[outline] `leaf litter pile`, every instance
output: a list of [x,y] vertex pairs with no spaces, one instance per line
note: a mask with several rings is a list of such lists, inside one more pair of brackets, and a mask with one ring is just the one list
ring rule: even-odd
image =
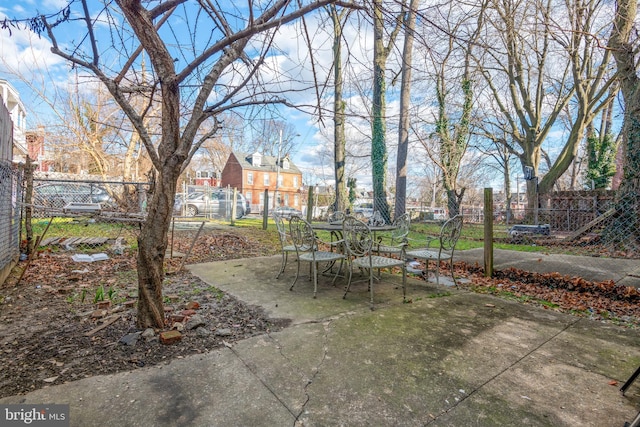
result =
[[[171,345],[161,344],[160,331],[138,331],[135,325],[135,304],[137,289],[134,252],[116,253],[106,250],[110,259],[88,263],[74,262],[68,250],[45,250],[35,258],[18,284],[6,283],[0,290],[0,365],[0,397],[24,393],[40,388],[84,378],[164,363],[193,354],[207,352],[249,337],[281,329],[288,325],[288,319],[269,319],[260,307],[251,306],[201,281],[186,271],[178,271],[184,260],[179,256],[167,260],[165,269],[168,273],[163,287],[166,328],[180,330],[183,339]],[[494,278],[484,278],[480,267],[456,262],[456,275],[469,277],[469,282],[460,286],[475,292],[489,293],[523,302],[634,327],[640,325],[640,297],[636,289],[616,286],[612,283],[593,283],[577,278],[568,278],[555,274],[539,274],[513,269],[497,271]],[[194,240],[197,233],[193,229],[172,234],[169,252],[178,255],[188,254],[187,263],[193,263],[277,254],[278,246],[271,233],[261,230],[222,229],[205,231]]]
[[556,273],[536,273],[513,268],[494,271],[493,278],[485,278],[483,268],[476,266],[470,266],[465,263],[461,262],[455,264],[459,274],[469,277],[470,282],[460,286],[478,292],[487,293],[518,300],[522,302],[536,304],[548,309],[554,309],[592,318],[596,320],[610,320],[616,323],[631,326],[640,326],[640,293],[637,288],[617,285],[613,281],[591,282],[579,277],[569,277]]

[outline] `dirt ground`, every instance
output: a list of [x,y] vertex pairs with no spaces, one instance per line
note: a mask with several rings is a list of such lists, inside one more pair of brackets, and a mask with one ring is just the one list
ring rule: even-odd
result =
[[[164,286],[166,329],[179,329],[182,335],[180,342],[169,345],[160,343],[159,331],[138,331],[135,324],[135,300],[137,292],[137,278],[135,270],[135,254],[125,251],[121,256],[104,247],[109,259],[90,263],[73,261],[70,252],[61,249],[43,252],[33,260],[17,286],[12,286],[10,280],[0,290],[0,367],[0,397],[24,393],[44,387],[96,375],[108,374],[162,363],[191,354],[205,352],[248,337],[280,329],[288,324],[287,319],[268,319],[260,307],[250,306],[208,285],[184,271],[167,275]],[[245,236],[237,232],[213,231],[200,236],[193,248],[189,263],[274,254],[274,246]],[[191,244],[194,231],[175,235],[174,252],[187,252]],[[166,262],[166,270],[170,273],[179,269],[182,258],[177,257]]]
[[[73,261],[71,252],[61,247],[54,250],[44,250],[33,260],[18,284],[9,280],[0,289],[0,371],[0,397],[25,393],[36,389],[96,375],[108,374],[163,363],[195,353],[203,353],[251,336],[281,329],[288,325],[288,319],[268,319],[260,307],[250,306],[182,271],[177,272],[183,259],[179,257],[167,260],[166,267],[167,275],[164,286],[166,330],[176,329],[182,333],[182,340],[170,345],[161,343],[159,331],[139,331],[135,325],[135,304],[137,289],[134,252],[118,254],[105,246],[109,259],[90,263]],[[456,274],[471,279],[464,287],[471,291],[487,293],[525,303],[636,328],[640,325],[640,296],[637,290],[618,287],[611,283],[594,283],[552,275],[543,275],[515,270],[497,271],[494,279],[484,278],[480,269],[460,263],[456,265]],[[191,251],[188,263],[278,254],[278,242],[262,230],[222,229],[206,231],[192,245],[195,230],[174,233],[172,247],[176,254]]]

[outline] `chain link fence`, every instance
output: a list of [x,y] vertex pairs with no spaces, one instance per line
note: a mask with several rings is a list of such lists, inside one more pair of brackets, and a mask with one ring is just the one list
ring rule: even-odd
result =
[[[140,228],[146,217],[147,201],[150,196],[151,184],[142,182],[103,181],[92,179],[55,179],[34,177],[31,185],[25,185],[21,200],[24,208],[25,228],[30,240],[38,251],[71,256],[75,261],[91,262],[126,253],[135,253]],[[251,210],[243,195],[236,193],[236,207],[231,202],[234,189],[200,186],[190,186],[176,195],[173,213],[174,220],[169,239],[174,239],[174,231],[190,230],[209,220],[230,221],[234,212],[237,218],[246,217]],[[175,247],[172,240],[170,247]]]
[[[527,245],[535,247],[547,248],[584,255],[632,258],[640,258],[640,194],[636,193],[628,194],[623,197],[610,190],[595,190],[593,191],[567,191],[538,195],[538,208],[527,208],[527,199],[521,197],[513,202],[509,209],[505,209],[503,201],[494,198],[493,221],[493,236],[495,244],[510,245]],[[447,208],[442,206],[432,206],[432,202],[423,202],[407,199],[404,207],[406,212],[410,212],[412,224],[425,223],[441,224],[450,216]],[[460,212],[464,217],[469,239],[482,240],[485,209],[481,202],[474,205],[460,205]],[[353,205],[353,214],[367,221],[379,221],[383,214],[377,210],[385,203],[370,197],[360,197]],[[393,194],[385,201],[389,209],[386,222],[392,222],[396,215]]]
[[107,257],[109,253],[121,255],[125,250],[135,249],[141,223],[144,219],[149,187],[149,183],[84,180],[32,178],[32,182],[27,181],[23,197],[24,214],[27,239],[33,242],[35,249],[52,253],[65,252],[73,257],[75,261],[90,262]]
[[[233,218],[238,219],[245,217],[251,213],[253,209],[250,203],[243,194],[231,187],[220,187],[189,185],[184,185],[181,192],[176,194],[176,199],[174,207],[174,216],[181,217],[207,219],[215,219],[229,221]],[[234,194],[237,202],[233,203]]]
[[[544,248],[553,248],[582,255],[633,258],[640,258],[640,194],[632,193],[622,196],[613,191],[597,190],[593,191],[566,191],[539,195],[538,207],[526,208],[526,200],[517,207],[512,207],[508,210],[498,208],[494,209],[494,242],[502,244],[511,244],[537,246]],[[476,207],[462,207],[465,223],[480,224],[484,223],[484,208]]]
[[20,246],[21,242],[20,235],[20,209],[19,200],[23,176],[22,169],[8,161],[0,161],[0,284],[9,273],[14,263],[17,262],[20,252]]
[[[5,236],[0,252],[3,264],[19,255],[20,237],[20,200],[25,208],[25,219],[30,217],[32,242],[38,242],[39,250],[91,256],[102,253],[120,253],[124,250],[135,250],[141,224],[144,219],[150,185],[146,183],[107,181],[34,178],[31,192],[20,195],[22,173],[8,163],[1,168],[2,174],[0,232]],[[495,202],[494,217],[494,242],[506,245],[529,245],[543,248],[556,246],[559,250],[599,256],[640,258],[640,243],[638,217],[638,194],[629,195],[620,201],[613,192],[566,192],[540,197],[538,209],[526,209],[523,202],[506,212]],[[235,213],[235,218],[251,218],[251,206],[242,194],[235,192],[235,206],[232,201],[235,189],[203,186],[185,186],[177,196],[174,211],[175,221],[188,224],[211,220],[230,221]],[[419,201],[407,200],[404,207],[414,224],[426,223],[441,224],[450,216],[445,207],[434,207]],[[359,197],[349,208],[349,213],[368,222],[379,222],[385,219],[377,210],[381,203],[370,197]],[[472,239],[481,240],[484,217],[484,206],[463,206],[460,209]],[[325,220],[331,213],[331,198],[320,193],[312,195],[313,220]],[[386,201],[389,210],[386,222],[392,222],[395,217],[395,201],[391,198]],[[309,200],[303,200],[306,211]]]

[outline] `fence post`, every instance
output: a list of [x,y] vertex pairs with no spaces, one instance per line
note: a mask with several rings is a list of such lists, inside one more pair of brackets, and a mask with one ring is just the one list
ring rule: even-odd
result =
[[492,188],[485,188],[484,191],[484,273],[485,277],[493,277],[493,197]]
[[263,230],[267,230],[269,211],[269,207],[268,209],[269,203],[269,198],[268,189],[265,189],[264,192],[263,216]]
[[314,207],[313,198],[314,193],[313,186],[309,186],[307,209],[307,221],[310,222],[312,221],[312,215]]
[[238,194],[237,188],[234,187],[233,190],[232,198],[231,211],[231,219],[230,223],[233,227],[235,225],[235,221],[237,212],[237,198]]
[[26,164],[24,169],[25,187],[24,191],[26,208],[25,209],[25,228],[27,245],[26,248],[26,253],[29,257],[30,253],[38,248],[32,247],[33,243],[32,217],[33,209],[33,180],[34,168],[32,164],[30,156],[26,156]]

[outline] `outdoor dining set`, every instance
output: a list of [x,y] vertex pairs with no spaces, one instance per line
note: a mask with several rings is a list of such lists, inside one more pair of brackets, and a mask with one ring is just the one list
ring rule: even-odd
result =
[[[370,298],[370,308],[374,310],[374,282],[382,280],[381,270],[386,269],[400,268],[402,272],[403,301],[406,301],[406,292],[407,262],[423,260],[426,266],[423,275],[427,277],[429,261],[435,261],[436,281],[439,285],[439,273],[440,261],[448,261],[455,286],[457,284],[453,270],[453,253],[462,228],[462,216],[458,215],[444,222],[438,236],[425,236],[415,245],[409,236],[410,226],[410,213],[402,214],[389,223],[375,216],[367,222],[340,212],[331,213],[326,222],[310,222],[299,216],[293,216],[288,221],[277,213],[273,214],[281,246],[282,261],[276,279],[282,275],[288,262],[289,254],[295,254],[297,267],[290,291],[294,288],[299,278],[302,263],[309,263],[309,280],[313,282],[313,297],[318,296],[318,274],[328,274],[333,276],[332,285],[336,283],[338,277],[345,277],[346,283],[343,299],[347,296],[354,280],[354,271],[359,271],[363,278],[358,280],[367,281]],[[323,240],[318,236],[320,231],[329,236]]]

